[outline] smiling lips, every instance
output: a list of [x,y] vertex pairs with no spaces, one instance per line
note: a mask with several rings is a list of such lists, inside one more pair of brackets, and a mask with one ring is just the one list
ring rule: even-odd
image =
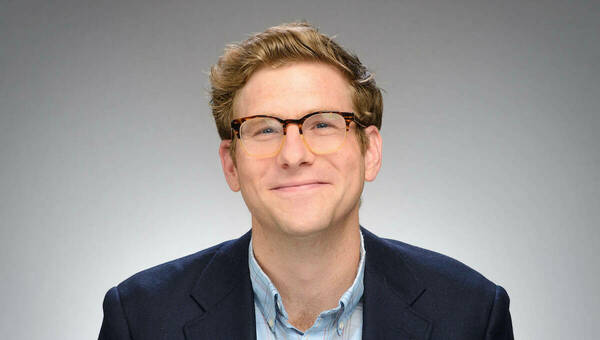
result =
[[272,190],[279,192],[300,192],[318,188],[322,187],[328,183],[317,181],[307,181],[305,182],[297,182],[282,184],[272,188]]

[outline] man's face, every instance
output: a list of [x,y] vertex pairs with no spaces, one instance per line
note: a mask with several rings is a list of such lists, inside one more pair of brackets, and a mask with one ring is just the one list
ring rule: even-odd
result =
[[[358,223],[358,207],[365,180],[374,180],[380,165],[381,143],[377,129],[372,126],[366,129],[367,135],[372,142],[363,155],[355,132],[356,126],[353,122],[342,147],[334,153],[322,155],[313,154],[303,143],[297,125],[289,124],[283,146],[276,156],[265,158],[258,158],[248,155],[240,144],[235,148],[236,165],[228,153],[229,141],[222,141],[220,153],[226,178],[232,190],[240,191],[252,215],[253,228],[260,228],[264,231],[298,236],[314,234],[332,227],[340,227]],[[274,116],[284,119],[296,119],[312,112],[325,110],[354,112],[350,84],[338,70],[329,65],[311,62],[296,62],[276,68],[264,67],[255,72],[236,96],[234,104],[234,118],[263,114]]]

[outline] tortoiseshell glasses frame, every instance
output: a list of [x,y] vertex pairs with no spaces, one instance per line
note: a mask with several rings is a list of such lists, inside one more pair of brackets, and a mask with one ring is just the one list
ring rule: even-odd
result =
[[[287,134],[287,128],[289,124],[293,124],[298,125],[299,133],[304,143],[312,153],[323,154],[336,152],[344,143],[346,134],[350,129],[350,123],[355,122],[358,127],[363,128],[367,126],[355,117],[357,116],[353,112],[331,111],[317,111],[308,114],[298,119],[283,119],[268,115],[256,115],[245,117],[235,119],[231,121],[231,126],[234,136],[238,138],[241,141],[245,151],[250,155],[256,157],[269,157],[274,156],[279,153],[284,142],[285,137]],[[341,116],[345,122],[345,128],[343,137],[340,135],[339,145],[333,148],[323,151],[315,150],[306,140],[302,129],[304,122],[316,115],[320,115],[321,114],[332,114]],[[244,143],[243,128],[244,123],[259,118],[263,118],[272,119],[280,123],[282,128],[280,135],[281,141],[276,140],[279,144],[273,152],[261,153],[251,152]]]

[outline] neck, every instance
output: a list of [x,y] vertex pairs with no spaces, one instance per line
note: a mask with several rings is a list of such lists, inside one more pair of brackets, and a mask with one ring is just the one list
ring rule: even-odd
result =
[[332,226],[310,235],[294,236],[268,231],[263,228],[253,218],[253,249],[255,258],[261,267],[279,291],[290,321],[294,326],[303,331],[310,328],[321,312],[336,307],[342,294],[352,285],[356,274],[360,257],[360,234],[358,220],[358,213],[350,222],[336,226]]

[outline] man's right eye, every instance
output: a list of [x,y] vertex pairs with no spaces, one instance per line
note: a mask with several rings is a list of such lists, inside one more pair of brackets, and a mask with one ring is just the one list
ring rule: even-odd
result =
[[271,134],[275,132],[273,128],[269,127],[261,129],[260,129],[254,134],[257,135],[266,135]]
[[277,134],[278,132],[276,128],[272,127],[261,127],[263,128],[258,128],[251,133],[251,136],[255,138],[261,138],[273,136]]

